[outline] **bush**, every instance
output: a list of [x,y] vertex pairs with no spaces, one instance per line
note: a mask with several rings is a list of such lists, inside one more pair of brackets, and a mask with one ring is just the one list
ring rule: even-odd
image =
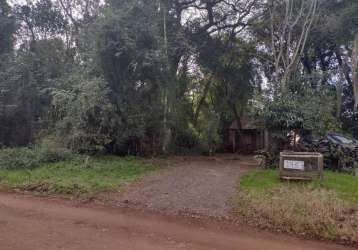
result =
[[73,155],[70,151],[66,149],[62,149],[58,148],[52,149],[45,145],[39,145],[31,147],[11,148],[0,149],[0,169],[33,169],[39,166],[44,163],[52,163],[62,161],[73,157]]
[[28,169],[32,168],[40,163],[40,158],[38,154],[33,150],[29,148],[5,148],[0,151],[0,168],[5,169],[15,169],[28,168]]
[[332,131],[336,131],[340,129],[340,125],[333,114],[335,108],[334,104],[335,92],[329,87],[324,87],[314,90],[303,85],[302,89],[298,91],[290,92],[281,97],[276,97],[272,101],[270,97],[265,104],[265,108],[261,114],[266,121],[266,126],[272,131],[289,131],[295,129],[311,131],[316,135],[324,135],[328,132]]

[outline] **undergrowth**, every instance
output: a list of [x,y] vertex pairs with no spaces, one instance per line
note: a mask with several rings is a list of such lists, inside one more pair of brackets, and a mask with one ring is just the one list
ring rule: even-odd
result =
[[0,169],[6,169],[10,170],[21,169],[33,169],[45,163],[52,163],[72,159],[77,156],[73,154],[70,150],[63,148],[54,148],[43,144],[44,145],[35,145],[30,147],[26,147],[8,148],[0,149]]
[[62,162],[41,164],[39,167],[32,169],[0,169],[0,185],[4,188],[17,189],[51,194],[80,195],[87,195],[94,194],[101,191],[115,189],[124,183],[132,181],[155,169],[155,167],[144,163],[132,157],[126,158],[114,156],[98,156],[96,157],[81,157],[63,161]]

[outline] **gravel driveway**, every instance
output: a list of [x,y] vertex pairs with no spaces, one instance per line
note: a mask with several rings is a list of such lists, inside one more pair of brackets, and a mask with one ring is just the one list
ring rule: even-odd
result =
[[195,216],[200,216],[224,218],[229,218],[232,212],[231,198],[234,196],[238,177],[244,171],[250,169],[255,168],[257,164],[251,156],[225,155],[212,157],[178,157],[172,158],[167,161],[168,166],[153,174],[145,177],[139,182],[131,185],[127,188],[118,193],[105,194],[105,199],[114,203],[118,206],[133,207],[153,210],[167,214],[177,214]]

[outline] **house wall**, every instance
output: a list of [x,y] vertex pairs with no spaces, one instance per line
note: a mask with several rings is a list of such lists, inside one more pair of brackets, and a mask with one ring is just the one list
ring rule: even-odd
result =
[[265,135],[266,135],[264,130],[259,130],[254,129],[250,130],[240,130],[240,134],[238,130],[230,130],[229,135],[229,139],[230,145],[231,150],[235,152],[237,151],[246,152],[253,152],[262,149],[264,149],[266,145],[268,143],[265,139]]

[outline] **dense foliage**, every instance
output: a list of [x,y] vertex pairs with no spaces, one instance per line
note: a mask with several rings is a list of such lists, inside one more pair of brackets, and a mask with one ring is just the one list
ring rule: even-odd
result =
[[244,115],[264,115],[271,130],[305,129],[320,135],[337,129],[358,135],[357,114],[354,110],[354,72],[352,64],[354,35],[357,31],[358,3],[353,0],[308,1],[258,0],[213,1],[161,0],[106,0],[40,0],[23,3],[12,1],[11,7],[6,0],[0,0],[0,146],[25,146],[38,143],[50,138],[72,151],[87,153],[106,152],[122,154],[193,153],[211,153],[224,149],[230,124]]
[[340,122],[335,117],[332,111],[334,108],[334,89],[333,92],[330,88],[322,87],[319,90],[310,88],[297,92],[288,93],[287,95],[278,97],[268,103],[263,111],[262,116],[266,118],[266,123],[270,129],[278,131],[283,131],[287,133],[292,130],[305,131],[313,131],[318,136],[323,136],[329,131],[336,131],[340,129]]

